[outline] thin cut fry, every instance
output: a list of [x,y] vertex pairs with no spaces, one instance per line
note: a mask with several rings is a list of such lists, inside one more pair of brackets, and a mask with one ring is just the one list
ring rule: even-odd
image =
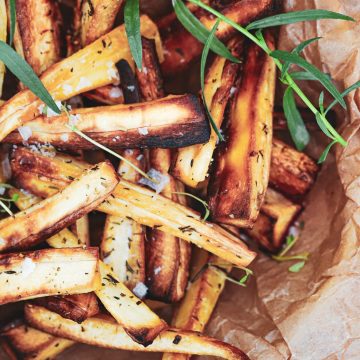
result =
[[119,324],[115,323],[112,319],[95,317],[87,320],[80,325],[70,320],[64,319],[57,314],[49,311],[44,308],[27,304],[25,307],[25,316],[27,321],[32,326],[57,336],[65,337],[77,341],[107,348],[151,352],[177,352],[202,355],[215,356],[230,360],[248,360],[248,357],[240,350],[230,345],[215,339],[201,335],[195,332],[172,329],[163,331],[154,341],[151,345],[145,347],[133,341]]
[[[6,5],[5,0],[0,0],[0,39],[1,41],[6,42],[7,36],[7,16]],[[3,90],[3,86],[5,74],[5,66],[3,62],[0,62],[0,98],[1,100]]]

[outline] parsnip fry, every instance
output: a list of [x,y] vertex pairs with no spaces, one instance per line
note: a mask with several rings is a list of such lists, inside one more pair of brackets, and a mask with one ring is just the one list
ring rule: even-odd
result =
[[[79,109],[72,111],[70,117],[74,118],[75,125],[81,131],[103,145],[115,148],[148,147],[181,147],[205,142],[209,139],[210,129],[203,110],[197,97],[188,94],[178,96],[170,96],[150,102],[127,105],[119,105]],[[63,148],[96,148],[96,146],[71,130],[68,116],[64,114],[56,117],[49,117],[41,116],[27,123],[27,125],[31,130],[31,136],[28,140],[29,144],[48,143]],[[22,143],[24,138],[16,131],[5,138],[3,142]]]
[[[204,95],[206,103],[215,122],[219,129],[223,121],[225,111],[228,101],[231,96],[236,76],[239,69],[239,65],[234,63],[228,62],[225,58],[217,56],[214,60],[207,72],[205,80]],[[210,139],[207,143],[179,149],[176,156],[176,160],[171,173],[187,185],[196,188],[200,182],[205,180],[208,175],[210,165],[218,138],[214,130],[212,128]],[[239,57],[242,52],[242,41],[237,38],[229,43],[234,55]]]
[[118,178],[112,166],[107,162],[99,164],[87,171],[78,179],[74,181],[61,192],[11,217],[6,218],[0,221],[0,250],[5,250],[27,248],[35,245],[45,238],[50,236],[78,219],[98,206],[112,191],[117,184]]
[[60,60],[60,11],[57,3],[49,0],[16,0],[16,16],[22,48],[25,59],[38,75],[42,73],[52,65]]
[[[124,25],[121,25],[78,52],[60,62],[53,65],[42,74],[41,79],[44,85],[55,99],[61,101],[66,100],[78,94],[106,85],[117,83],[119,80],[117,71],[115,65],[120,59],[127,59],[132,65],[132,59],[126,36]],[[0,110],[0,142],[7,135],[27,121],[31,120],[40,115],[42,102],[29,90],[23,90],[5,103]],[[146,16],[141,16],[141,30],[142,34],[148,37],[157,39],[157,46],[161,47],[160,39],[158,33],[156,25]]]
[[315,161],[304,153],[298,151],[279,140],[274,139],[273,142],[271,158],[270,183],[273,187],[285,195],[292,197],[300,197],[305,195],[309,190],[313,184],[317,175],[319,168]]
[[[236,265],[243,267],[248,265],[256,255],[242,243],[240,239],[225,230],[218,225],[202,221],[198,213],[161,195],[125,180],[121,180],[111,196],[97,208],[97,210],[120,217],[129,217],[141,224],[153,227],[195,244]],[[15,150],[11,164],[18,171],[22,168],[33,174],[33,178],[27,190],[31,192],[37,191],[37,177],[47,175],[53,179],[60,179],[65,182],[66,178],[61,174],[61,163],[64,163],[69,175],[74,177],[82,170],[71,162],[65,163],[64,158],[60,161],[55,157],[46,157],[28,150],[19,148]],[[23,156],[27,157],[25,161],[20,161]],[[72,167],[73,175],[70,174]]]
[[105,34],[110,31],[113,26],[118,12],[124,0],[94,0],[90,1],[81,1],[81,22],[80,35],[82,46],[86,46]]
[[215,356],[230,360],[247,360],[248,358],[242,351],[230,345],[215,339],[201,335],[195,332],[185,331],[173,329],[163,331],[154,341],[151,345],[145,347],[133,341],[119,324],[115,323],[112,319],[95,317],[85,321],[80,325],[70,320],[64,319],[57,314],[49,311],[44,308],[27,304],[25,308],[25,316],[28,323],[32,326],[57,336],[65,337],[77,341],[107,348],[151,352],[177,352],[202,355]]
[[[247,57],[245,61],[237,92],[232,100],[228,126],[226,130],[228,137],[226,143],[219,146],[215,159],[215,169],[210,178],[209,189],[209,205],[213,218],[217,221],[242,227],[251,227],[257,218],[268,184],[270,165],[272,134],[272,116],[276,74],[274,61],[255,45],[251,44],[247,51]],[[273,41],[268,32],[266,36],[270,47]]]
[[100,103],[108,105],[113,105],[122,104],[124,103],[124,99],[122,90],[117,86],[113,85],[107,85],[109,86],[104,86],[83,94],[83,96],[84,96],[92,100],[94,100]]
[[0,299],[0,304],[45,296],[58,295],[77,294],[89,292],[97,289],[100,285],[100,277],[98,271],[98,252],[97,248],[92,248],[84,249],[78,248],[72,249],[46,249],[32,252],[22,253],[15,253],[0,255],[0,284],[1,288]]
[[19,321],[15,321],[7,325],[0,330],[0,335],[3,340],[2,343],[2,347],[11,359],[36,360],[48,360],[52,359],[74,344],[74,342],[70,340],[56,337],[28,326],[21,320]]
[[[7,16],[6,5],[5,0],[0,0],[0,39],[1,41],[6,42],[7,36]],[[5,74],[5,65],[0,60],[0,98],[1,100],[3,90],[3,86]]]
[[167,328],[167,324],[148,308],[147,305],[138,298],[124,285],[120,281],[116,279],[116,276],[106,264],[100,261],[99,266],[102,284],[99,290],[94,291],[105,307],[116,320],[119,324],[123,325],[124,329],[129,336],[135,341],[145,345],[151,344],[154,339],[158,336],[161,331]]

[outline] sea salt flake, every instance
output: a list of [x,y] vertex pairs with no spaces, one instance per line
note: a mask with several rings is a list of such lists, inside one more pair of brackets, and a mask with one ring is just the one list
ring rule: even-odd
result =
[[167,174],[163,174],[155,169],[151,168],[147,173],[148,177],[155,180],[153,181],[149,180],[149,179],[144,177],[139,180],[139,184],[145,185],[156,191],[156,193],[158,193],[162,192],[166,185],[169,183],[170,179],[168,175]]
[[24,261],[22,263],[22,273],[24,277],[26,277],[28,276],[35,270],[36,266],[34,262],[33,262],[31,258],[29,258],[25,257]]
[[6,190],[5,187],[0,187],[0,195],[4,195]]
[[132,292],[139,298],[142,299],[147,294],[148,288],[144,283],[140,282],[138,282],[134,288]]
[[60,137],[61,140],[65,142],[67,142],[69,140],[69,136],[66,132],[64,135],[63,133]]
[[73,88],[72,86],[68,84],[64,84],[62,88],[63,88],[63,91],[64,95],[68,95],[72,93],[73,92]]
[[159,274],[162,269],[162,268],[160,265],[158,268],[157,266],[154,270],[154,274],[157,275]]
[[114,87],[110,90],[109,95],[112,98],[118,98],[122,97],[123,93],[122,93],[121,89],[117,88],[118,87]]
[[91,86],[91,82],[85,77],[80,77],[79,83],[78,84],[75,90],[78,91],[84,90],[84,89],[89,87]]
[[32,136],[32,129],[28,126],[20,126],[18,129],[18,131],[23,140],[26,141]]
[[141,127],[143,128],[138,128],[138,130],[139,134],[143,135],[147,135],[148,134],[148,130],[147,127]]

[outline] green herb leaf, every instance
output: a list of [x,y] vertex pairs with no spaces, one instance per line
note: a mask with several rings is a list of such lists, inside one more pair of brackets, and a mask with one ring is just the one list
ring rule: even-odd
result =
[[139,0],[126,0],[124,11],[124,16],[125,28],[127,36],[130,49],[135,62],[138,69],[142,70],[142,46],[140,26],[140,15]]
[[[343,98],[347,95],[354,90],[355,90],[360,87],[360,81],[358,81],[346,89],[341,93],[342,98]],[[328,107],[325,112],[324,114],[326,115],[331,108],[339,102],[336,100],[334,100]]]
[[313,74],[344,108],[346,110],[346,105],[341,95],[333,83],[329,79],[327,76],[314,66],[298,55],[284,51],[278,50],[273,51],[269,54],[275,58],[281,60],[285,62],[289,62],[297,65],[301,67],[307,71]]
[[[179,21],[185,28],[188,31],[197,39],[201,42],[205,43],[209,37],[210,33],[204,26],[191,12],[185,5],[181,0],[172,0],[174,10]],[[235,63],[239,63],[239,60],[233,56],[226,46],[218,39],[214,36],[210,46],[211,50],[218,55],[223,57]]]
[[305,71],[299,71],[295,72],[292,72],[288,74],[292,77],[292,79],[296,80],[317,81],[319,80],[312,74]]
[[10,216],[14,216],[13,212],[12,212],[6,204],[1,200],[0,201],[0,205]]
[[208,204],[205,201],[198,197],[190,193],[184,192],[171,192],[174,194],[182,195],[190,197],[196,200],[204,206],[205,210],[205,214],[203,220],[204,221],[206,221],[209,216],[210,216],[210,212]]
[[329,144],[327,146],[323,152],[318,160],[318,164],[320,164],[324,162],[325,161],[332,146],[338,142],[335,140],[333,141]]
[[318,125],[320,128],[325,134],[325,135],[334,140],[335,139],[333,135],[329,132],[324,123],[320,113],[316,113],[315,117]]
[[257,29],[283,25],[300,22],[307,21],[313,21],[323,19],[335,19],[351,21],[355,21],[354,19],[348,16],[338,13],[326,10],[316,9],[312,9],[310,10],[297,11],[276,15],[272,16],[259,20],[255,21],[251,23],[247,26],[247,30]]
[[10,30],[9,39],[9,43],[10,47],[12,45],[15,31],[16,21],[16,4],[15,0],[11,0],[9,1],[10,13]]
[[302,261],[298,262],[292,265],[288,268],[289,271],[295,273],[299,272],[304,266],[305,265],[305,261]]
[[[304,41],[302,42],[292,50],[292,53],[299,55],[305,48],[314,42],[322,38],[320,37],[316,37]],[[284,63],[283,68],[281,73],[281,77],[282,79],[288,70],[291,64],[289,62],[285,62],[287,63]]]
[[49,93],[40,80],[36,75],[28,63],[20,56],[8,45],[2,41],[0,41],[0,59],[15,76],[48,106],[56,113],[60,114],[60,110]]
[[287,120],[288,128],[293,141],[297,149],[301,151],[306,147],[310,140],[310,137],[300,113],[297,108],[293,91],[289,86],[284,93],[283,102],[283,107],[285,116]]
[[323,90],[320,94],[319,99],[319,107],[321,114],[324,114],[324,93]]
[[217,21],[210,33],[208,38],[205,43],[201,57],[200,72],[201,92],[204,105],[208,116],[212,127],[217,135],[220,141],[224,141],[224,139],[213,118],[207,105],[204,93],[205,81],[205,71],[206,63],[211,44],[214,38],[216,30],[219,24],[219,20],[217,20]]

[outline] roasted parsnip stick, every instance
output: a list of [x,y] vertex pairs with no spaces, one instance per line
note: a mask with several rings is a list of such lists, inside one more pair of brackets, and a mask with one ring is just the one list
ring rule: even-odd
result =
[[0,335],[2,339],[2,346],[7,355],[13,360],[19,359],[28,360],[41,360],[54,359],[55,357],[74,344],[74,342],[70,340],[56,337],[28,326],[21,320],[17,320],[7,325],[0,330]]
[[[7,36],[7,16],[6,5],[5,0],[0,0],[0,40],[4,42],[6,42]],[[5,65],[0,60],[0,98],[1,100],[3,90],[3,86],[5,74]],[[1,103],[0,106],[2,105]]]
[[4,255],[0,255],[0,284],[2,290],[0,294],[0,304],[38,297],[56,295],[79,294],[93,291],[100,286],[100,278],[98,270],[98,252],[97,248],[90,248],[86,249],[78,248],[70,249],[46,249],[32,252],[22,253],[13,253]]
[[292,197],[300,197],[306,194],[314,183],[319,168],[315,161],[304,153],[298,151],[279,140],[274,139],[272,148],[270,177],[269,181],[271,186],[272,186],[283,194]]
[[94,100],[100,103],[108,105],[113,105],[122,104],[124,103],[124,99],[122,91],[119,86],[112,85],[108,85],[96,89],[92,91],[83,94],[83,95],[92,100]]
[[[234,84],[237,73],[239,70],[239,64],[228,62],[225,58],[217,56],[209,68],[206,74],[204,92],[205,100],[208,105],[211,114],[218,128],[220,128],[223,120],[226,107],[234,88]],[[205,180],[208,175],[210,165],[218,138],[214,130],[212,128],[210,139],[207,143],[184,148],[178,150],[175,163],[171,173],[187,185],[196,188],[200,182]],[[234,55],[240,57],[243,48],[242,41],[237,38],[229,43]]]
[[[257,218],[268,184],[270,165],[272,134],[272,116],[276,74],[274,62],[256,46],[251,44],[248,49],[237,92],[232,100],[228,126],[226,130],[228,137],[226,143],[218,148],[215,158],[215,168],[210,180],[208,189],[209,193],[209,205],[213,218],[220,222],[243,227],[251,227]],[[270,45],[273,40],[268,32],[267,39]]]
[[[243,267],[248,265],[254,258],[256,254],[251,251],[235,236],[229,233],[216,224],[202,221],[198,213],[170,200],[155,192],[129,182],[121,180],[111,196],[96,209],[111,215],[123,217],[127,216],[141,224],[156,228],[193,243],[236,265]],[[22,168],[32,172],[33,179],[25,189],[31,192],[37,191],[37,177],[47,175],[64,181],[67,179],[61,174],[60,167],[61,161],[35,153],[25,149],[21,149],[22,156],[17,155],[19,148],[14,151],[14,155],[11,163],[14,169],[18,168],[17,173]],[[78,166],[68,161],[65,165],[70,176],[76,177],[79,172]],[[26,152],[26,161],[19,161]],[[69,173],[73,166],[73,176]],[[65,163],[64,158],[61,159]]]
[[[117,83],[119,80],[117,71],[115,65],[120,59],[127,59],[132,65],[132,59],[128,45],[124,26],[122,25],[97,40],[93,43],[69,57],[51,66],[41,77],[42,82],[55,99],[61,101],[66,100],[78,94],[106,85]],[[23,90],[5,103],[0,110],[0,141],[7,135],[27,121],[31,120],[40,115],[42,102],[29,90]],[[152,38],[156,38],[157,47],[161,48],[161,44],[156,25],[146,16],[141,16],[141,30],[143,35]]]
[[112,191],[117,184],[118,178],[112,166],[108,162],[104,162],[97,165],[89,170],[85,171],[81,177],[73,182],[62,191],[28,209],[0,221],[0,235],[1,239],[0,248],[1,251],[13,249],[18,249],[31,247],[60,230],[97,207]]
[[20,54],[23,52],[25,59],[33,69],[36,74],[41,74],[52,65],[60,60],[60,11],[57,3],[49,0],[16,0],[16,17],[18,28],[19,42],[14,44],[21,47]]
[[[78,109],[71,112],[70,118],[74,120],[76,127],[87,135],[105,146],[126,148],[146,146],[181,147],[208,141],[210,130],[204,112],[197,97],[193,95],[181,95],[179,96],[170,96],[155,101],[129,105],[120,105]],[[68,116],[64,114],[56,117],[49,117],[41,116],[27,123],[32,133],[27,143],[33,144],[49,142],[53,145],[63,148],[96,148],[96,146],[71,130]],[[5,138],[3,142],[22,143],[24,138],[16,131]]]
[[91,1],[81,1],[81,20],[80,35],[82,46],[85,46],[91,43],[110,31],[114,25],[115,19],[120,8],[124,1],[125,0],[93,0]]
[[133,341],[119,324],[115,323],[112,319],[96,317],[85,320],[81,325],[61,317],[57,314],[51,312],[44,308],[28,304],[25,306],[25,313],[26,321],[32,326],[57,336],[65,337],[77,341],[107,348],[152,352],[177,352],[202,355],[216,356],[230,360],[245,360],[249,358],[240,350],[230,345],[209,337],[203,336],[195,332],[172,329],[163,331],[154,341],[151,345],[145,347]]

